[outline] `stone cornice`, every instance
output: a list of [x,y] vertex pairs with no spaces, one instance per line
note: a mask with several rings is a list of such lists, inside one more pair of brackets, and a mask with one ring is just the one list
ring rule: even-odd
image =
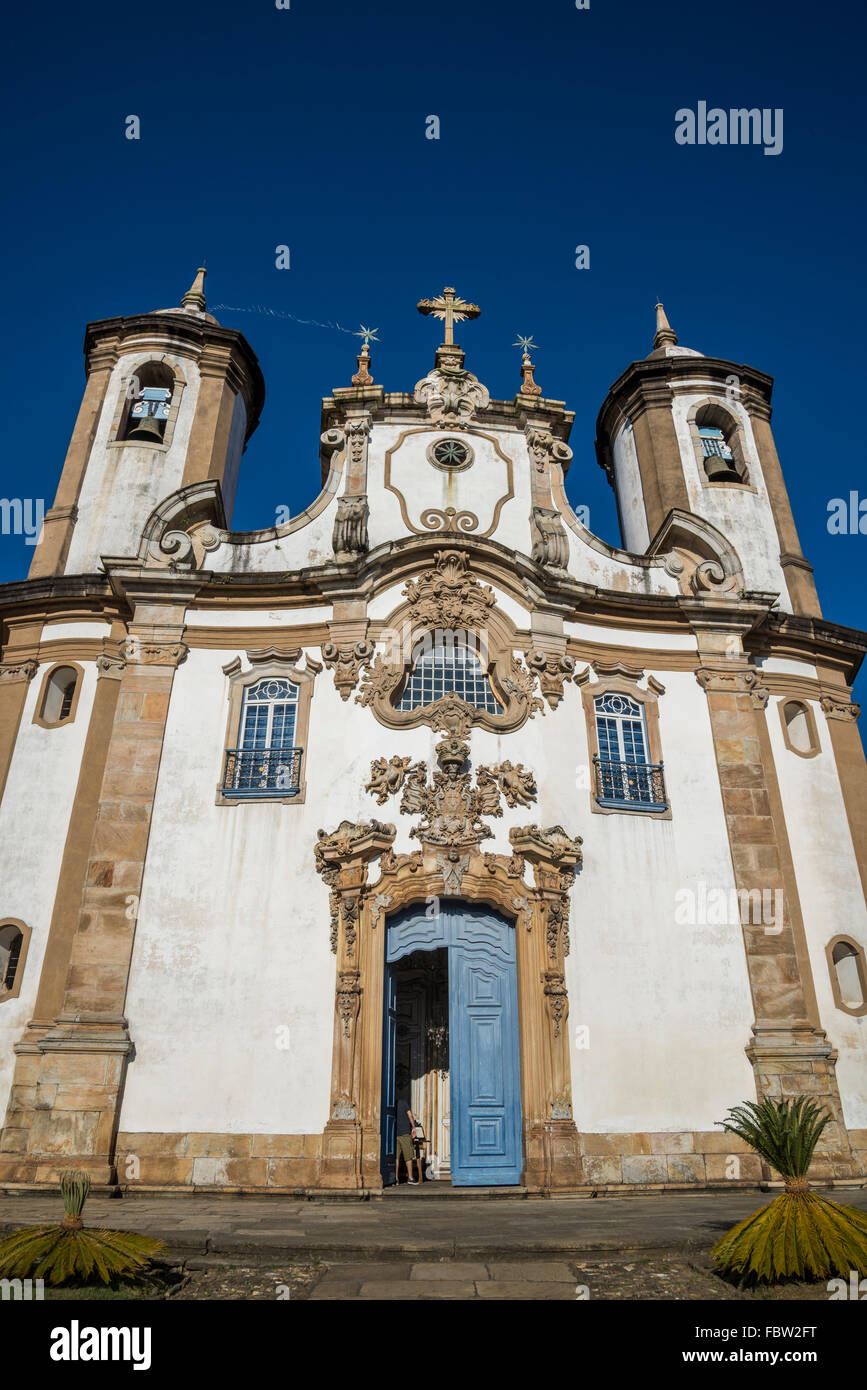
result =
[[[364,391],[340,390],[322,400],[321,430],[341,425],[361,402],[369,411],[373,424],[395,424],[422,425],[430,421],[425,405],[416,402],[412,393],[396,392],[383,392],[381,388],[368,388]],[[544,426],[563,442],[567,442],[574,420],[574,412],[565,409],[565,403],[542,398],[530,400],[521,396],[510,400],[491,399],[487,407],[477,411],[472,420],[461,425],[461,431],[469,433],[494,427],[510,429],[523,434],[528,418]]]

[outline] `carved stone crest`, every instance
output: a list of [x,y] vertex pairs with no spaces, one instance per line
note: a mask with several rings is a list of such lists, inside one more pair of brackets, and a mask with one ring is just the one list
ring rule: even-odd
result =
[[486,410],[490,401],[489,392],[474,374],[463,368],[461,352],[449,354],[441,349],[437,356],[437,365],[415,386],[414,398],[417,403],[426,406],[430,420],[435,424],[456,425],[470,420],[478,410]]
[[[449,847],[474,846],[493,833],[481,818],[486,815],[497,817],[502,816],[501,795],[511,807],[530,804],[536,798],[537,790],[534,775],[520,764],[515,768],[509,761],[493,768],[479,766],[473,786],[473,775],[465,770],[469,755],[469,746],[457,737],[444,739],[437,749],[438,767],[429,782],[426,765],[421,761],[409,766],[409,758],[378,759],[371,764],[371,778],[366,787],[382,805],[388,796],[402,790],[400,813],[420,816],[419,824],[410,831],[410,835],[428,844]],[[460,863],[456,857],[449,856],[449,865]],[[450,866],[449,875],[453,879],[457,871]]]

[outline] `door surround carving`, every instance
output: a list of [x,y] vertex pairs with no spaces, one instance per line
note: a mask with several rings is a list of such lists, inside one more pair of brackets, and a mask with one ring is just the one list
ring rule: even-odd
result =
[[[572,1113],[564,960],[569,948],[569,893],[582,857],[579,839],[573,839],[560,827],[523,826],[510,830],[511,856],[481,851],[479,843],[454,846],[426,843],[412,853],[394,854],[395,826],[376,821],[353,823],[345,821],[331,834],[320,831],[315,850],[317,868],[330,890],[332,937],[337,957],[330,1117],[324,1130],[319,1186],[329,1188],[380,1190],[382,1186],[379,1155],[386,916],[434,897],[455,897],[496,910],[515,926],[516,940],[522,1123],[523,1185],[533,1190],[579,1187],[583,1179],[577,1132]],[[371,863],[379,858],[379,877],[367,882]],[[534,882],[524,881],[528,866]]]

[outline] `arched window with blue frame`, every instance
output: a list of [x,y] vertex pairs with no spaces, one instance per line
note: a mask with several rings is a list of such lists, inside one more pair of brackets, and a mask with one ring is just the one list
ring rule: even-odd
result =
[[241,715],[238,748],[228,750],[223,792],[227,796],[273,796],[280,793],[290,796],[298,793],[300,786],[300,768],[302,751],[296,744],[298,709],[298,686],[287,678],[266,677],[245,688]]
[[649,760],[647,730],[643,706],[639,701],[619,692],[610,692],[595,698],[594,705],[598,750],[595,758],[597,802],[603,807],[642,809],[661,812],[667,808],[662,763],[654,764]]

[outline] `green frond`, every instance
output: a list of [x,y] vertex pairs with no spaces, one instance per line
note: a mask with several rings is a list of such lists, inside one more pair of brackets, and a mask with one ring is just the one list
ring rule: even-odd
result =
[[82,1171],[70,1169],[62,1173],[60,1179],[60,1188],[63,1199],[65,1211],[67,1215],[80,1218],[83,1207],[90,1190],[91,1183],[88,1174]]
[[57,1225],[20,1230],[0,1239],[0,1278],[43,1278],[51,1287],[73,1280],[84,1283],[96,1278],[106,1285],[116,1280],[132,1278],[144,1271],[151,1259],[165,1253],[167,1248],[163,1242],[138,1233],[98,1229],[67,1230]]
[[731,1109],[726,1119],[720,1122],[724,1130],[738,1136],[786,1179],[802,1179],[806,1177],[818,1141],[832,1117],[809,1097],[801,1096],[793,1099],[776,1101],[767,1098],[760,1102],[746,1102]]
[[762,1209],[734,1226],[713,1248],[712,1256],[720,1273],[734,1277],[741,1283],[775,1282],[786,1278],[819,1279],[835,1276],[847,1277],[853,1269],[862,1277],[867,1276],[867,1214],[855,1208],[833,1202],[811,1191],[796,1193],[784,1192]]

